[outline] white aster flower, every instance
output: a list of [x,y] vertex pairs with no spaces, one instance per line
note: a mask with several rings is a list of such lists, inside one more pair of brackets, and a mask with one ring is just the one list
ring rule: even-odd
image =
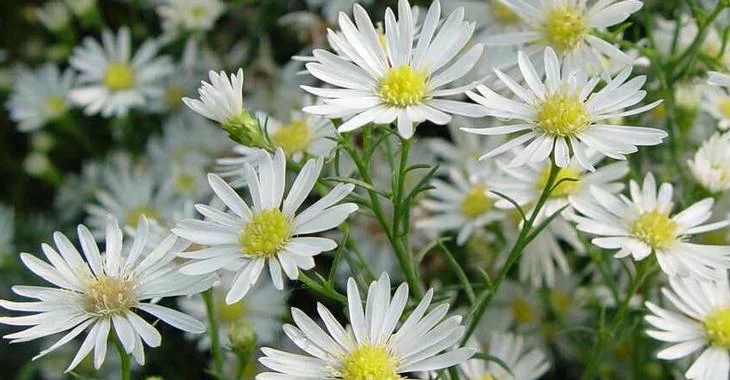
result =
[[269,117],[266,124],[266,130],[272,145],[276,148],[280,148],[290,157],[295,161],[299,161],[306,155],[314,157],[328,158],[332,155],[337,143],[333,140],[336,136],[336,130],[332,122],[328,119],[314,115],[309,114],[305,114],[299,111],[292,111],[288,122],[283,122]]
[[480,58],[483,49],[481,45],[475,45],[460,55],[473,33],[474,24],[464,21],[464,8],[453,12],[444,22],[440,24],[440,4],[438,0],[433,2],[427,14],[420,33],[416,39],[413,15],[408,1],[400,0],[398,4],[398,22],[390,8],[385,13],[385,35],[378,34],[365,10],[357,4],[353,10],[355,25],[344,13],[340,14],[339,25],[342,31],[341,36],[330,30],[329,36],[340,55],[319,49],[313,51],[313,61],[306,64],[307,70],[315,77],[337,88],[321,88],[302,86],[306,91],[323,98],[323,104],[305,107],[303,111],[333,118],[349,119],[338,128],[340,132],[351,131],[373,122],[383,124],[396,121],[399,134],[404,138],[409,138],[413,135],[416,125],[427,120],[440,125],[447,124],[451,119],[451,113],[475,117],[483,116],[484,112],[474,104],[453,100],[442,99],[443,96],[461,94],[466,88],[449,89],[443,88],[466,75]]
[[24,70],[20,71],[17,78],[14,82],[11,94],[7,106],[12,120],[19,123],[18,130],[25,132],[33,131],[39,129],[48,123],[61,117],[69,108],[68,92],[73,84],[74,78],[73,72],[67,68],[62,74],[56,65],[47,64],[34,71]]
[[[619,182],[629,171],[628,162],[615,162],[602,166],[592,172],[587,172],[574,155],[567,166],[559,170],[554,180],[553,189],[540,212],[540,218],[551,215],[565,206],[569,206],[576,200],[589,200],[593,197],[590,193],[591,186],[597,186],[613,194],[620,192],[624,189],[624,184]],[[515,168],[500,165],[504,175],[495,185],[495,190],[506,195],[521,206],[528,206],[533,207],[538,200],[549,178],[552,163],[544,161],[540,163],[531,163]],[[588,150],[587,155],[588,162],[592,167],[604,158],[601,154]],[[496,205],[501,208],[513,208],[514,206],[505,199],[500,199]],[[569,215],[573,209],[569,207],[562,214]]]
[[[567,259],[564,246],[570,248],[573,254],[581,255],[585,253],[585,248],[572,225],[562,218],[556,218],[525,247],[519,261],[518,278],[522,283],[526,283],[537,289],[543,286],[553,288],[559,275],[570,275],[570,266]],[[509,252],[505,250],[502,254],[502,259],[506,260]]]
[[485,173],[465,175],[455,169],[448,171],[450,184],[438,179],[432,180],[431,184],[434,188],[428,192],[429,198],[421,202],[423,207],[432,214],[416,222],[416,227],[438,232],[458,230],[456,242],[460,246],[465,244],[473,234],[492,222],[503,218],[503,213],[493,207],[497,197],[489,192],[491,187],[487,182]]
[[702,89],[702,101],[699,106],[713,118],[718,121],[718,127],[722,130],[727,130],[730,126],[730,95],[723,89],[722,89],[713,86]]
[[225,10],[225,4],[218,0],[165,0],[155,8],[162,21],[162,26],[165,31],[170,33],[170,37],[175,36],[182,30],[196,32],[204,32],[212,29],[216,21]]
[[560,64],[557,56],[551,48],[547,48],[544,53],[546,77],[543,81],[530,61],[522,51],[518,53],[519,66],[528,88],[524,87],[496,68],[495,72],[502,82],[517,96],[516,100],[505,98],[483,85],[476,87],[480,93],[468,92],[471,98],[485,107],[492,117],[516,120],[515,123],[492,128],[466,129],[474,134],[497,135],[525,132],[486,154],[482,158],[492,157],[520,146],[527,145],[508,165],[514,167],[543,161],[553,154],[557,165],[562,168],[570,164],[570,158],[574,156],[581,166],[589,170],[594,170],[587,153],[588,147],[614,159],[625,159],[625,155],[636,152],[637,146],[658,145],[667,134],[662,130],[640,127],[613,125],[609,123],[610,119],[633,115],[649,110],[658,105],[661,101],[640,107],[626,110],[640,102],[646,96],[646,91],[640,90],[646,80],[646,76],[639,76],[627,81],[632,70],[629,66],[607,83],[600,91],[593,92],[599,81],[599,77],[588,78],[584,71]]
[[647,335],[660,341],[667,342],[669,346],[658,352],[656,357],[666,360],[675,360],[686,357],[699,350],[703,350],[684,375],[689,379],[700,379],[727,380],[730,376],[730,288],[726,279],[716,282],[697,281],[693,279],[669,277],[670,288],[663,288],[663,294],[676,308],[679,312],[667,310],[650,302],[645,302],[651,313],[644,318],[653,328],[646,331]]
[[599,236],[592,240],[593,245],[606,249],[619,249],[614,257],[621,258],[631,255],[635,261],[639,261],[654,253],[662,270],[669,276],[691,276],[710,280],[727,277],[726,271],[730,266],[730,247],[704,245],[687,242],[688,238],[692,235],[723,228],[728,225],[728,220],[707,224],[703,224],[711,218],[714,199],[707,198],[692,205],[678,214],[671,216],[673,205],[673,186],[669,183],[662,183],[658,190],[653,174],[649,173],[645,178],[641,188],[634,180],[630,182],[630,199],[622,195],[614,195],[601,188],[593,186],[590,190],[596,202],[574,202],[573,206],[583,216],[573,216],[579,230]]
[[606,72],[608,62],[615,60],[630,66],[634,60],[618,48],[595,35],[594,30],[601,30],[620,23],[642,7],[643,2],[636,0],[610,0],[594,2],[591,7],[587,7],[585,0],[561,0],[543,1],[501,0],[528,26],[526,30],[496,34],[484,40],[485,46],[524,45],[526,51],[537,54],[547,47],[553,49],[572,67],[582,67],[588,72]]
[[[506,369],[499,363],[482,359],[471,359],[461,364],[460,368],[467,380],[490,380],[494,379],[507,380],[535,380],[541,378],[549,369],[550,365],[544,352],[538,348],[533,348],[531,344],[527,343],[524,337],[506,332],[493,332],[490,338],[488,349],[485,353],[502,361],[507,367]],[[477,342],[473,341],[474,345],[478,346]]]
[[200,98],[199,100],[188,98],[186,97],[182,99],[185,104],[194,111],[209,119],[216,121],[222,124],[228,123],[241,116],[245,111],[243,107],[243,88],[244,76],[243,69],[240,67],[236,74],[230,74],[230,80],[222,70],[219,74],[211,70],[209,73],[210,83],[201,80],[201,86],[198,90]]
[[150,244],[155,244],[166,236],[177,219],[186,216],[193,215],[192,202],[187,203],[171,188],[174,184],[167,180],[167,176],[161,176],[150,168],[134,167],[132,162],[119,162],[117,166],[110,166],[102,175],[102,188],[96,191],[95,202],[85,206],[88,215],[86,222],[97,239],[103,238],[105,233],[107,215],[111,214],[121,223],[125,232],[132,234],[139,220],[143,216],[149,221],[151,229],[149,240]]
[[716,133],[706,141],[704,141],[692,160],[688,160],[688,165],[696,181],[706,189],[713,193],[719,193],[730,189],[730,135]]
[[75,103],[85,108],[85,114],[100,114],[105,117],[126,115],[130,108],[143,107],[151,100],[163,96],[163,90],[160,80],[173,72],[173,66],[168,56],[156,57],[159,46],[154,40],[147,40],[131,57],[131,42],[130,31],[126,26],[117,31],[116,38],[109,29],[102,32],[102,44],[90,37],[85,38],[82,45],[75,48],[69,62],[79,73],[79,86],[71,91],[70,96]]
[[400,285],[391,299],[390,278],[384,273],[378,280],[370,285],[364,310],[360,293],[354,280],[350,277],[347,287],[348,307],[351,325],[345,328],[338,322],[327,308],[318,303],[317,310],[326,327],[326,331],[299,309],[292,307],[292,316],[296,326],[287,324],[283,328],[288,337],[308,355],[289,353],[270,348],[262,348],[265,357],[259,359],[262,364],[275,371],[258,374],[257,380],[292,378],[302,379],[393,380],[403,379],[399,374],[438,370],[458,364],[471,357],[475,350],[471,348],[451,349],[460,339],[464,332],[460,315],[445,318],[449,308],[449,304],[441,304],[426,313],[433,297],[431,288],[402,324],[396,329],[403,313],[408,299],[408,287],[405,283]]
[[459,129],[465,126],[472,128],[480,127],[484,125],[484,120],[456,116],[448,126],[450,141],[443,138],[436,138],[427,140],[426,146],[434,156],[444,163],[447,168],[457,168],[464,171],[474,173],[491,170],[496,170],[490,161],[479,161],[479,157],[486,151],[491,150],[502,142],[501,137],[481,136],[476,136]]
[[339,184],[321,199],[301,212],[296,212],[310,193],[322,169],[322,160],[310,160],[304,165],[289,191],[287,198],[283,199],[285,186],[286,162],[284,152],[279,148],[273,158],[268,153],[256,172],[250,164],[245,166],[245,176],[254,207],[249,207],[233,189],[215,174],[209,174],[208,181],[216,195],[232,212],[223,212],[199,203],[195,208],[208,219],[203,221],[190,219],[180,221],[174,233],[195,243],[209,247],[197,251],[185,252],[180,256],[194,260],[180,269],[185,273],[211,273],[224,268],[235,268],[236,276],[226,296],[226,302],[230,304],[239,301],[256,282],[266,263],[276,289],[283,289],[282,268],[289,279],[297,279],[300,268],[307,270],[314,267],[313,256],[336,248],[336,241],[320,237],[303,236],[328,230],[338,226],[352,213],[357,210],[357,205],[351,203],[337,204],[355,188],[350,184]]
[[130,248],[123,248],[123,233],[112,216],[107,219],[106,246],[103,257],[88,229],[81,224],[78,228],[78,235],[86,262],[67,237],[57,231],[53,236],[56,249],[44,243],[42,249],[50,264],[28,253],[21,253],[21,259],[29,270],[59,288],[30,286],[14,286],[13,291],[18,295],[39,300],[32,302],[0,301],[0,306],[9,310],[37,313],[18,317],[0,317],[0,323],[21,326],[33,326],[25,330],[3,336],[13,342],[24,342],[64,332],[68,332],[53,345],[42,351],[34,359],[44,356],[88,330],[86,337],[66,372],[70,371],[94,349],[94,367],[100,368],[106,356],[108,338],[112,329],[121,342],[126,352],[133,355],[139,364],[144,364],[144,346],[157,347],[161,342],[161,336],[155,328],[137,314],[136,310],[144,311],[176,328],[193,333],[202,333],[206,329],[202,323],[183,313],[146,301],[152,299],[199,293],[211,286],[211,278],[203,276],[189,276],[179,273],[174,262],[176,252],[184,249],[190,244],[170,235],[152,250],[145,249],[148,232],[146,221],[143,217],[137,227],[137,236]]

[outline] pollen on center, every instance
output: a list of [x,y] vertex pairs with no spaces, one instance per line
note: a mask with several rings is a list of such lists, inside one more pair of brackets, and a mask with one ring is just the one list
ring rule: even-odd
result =
[[292,224],[288,217],[281,211],[277,209],[265,210],[253,216],[244,227],[239,239],[240,244],[244,254],[258,256],[272,256],[279,252],[286,244],[291,236],[293,228]]
[[402,66],[395,68],[391,68],[381,80],[378,93],[385,103],[394,107],[405,108],[420,103],[424,97],[426,92],[426,82],[427,78],[426,74],[414,70],[408,66]]

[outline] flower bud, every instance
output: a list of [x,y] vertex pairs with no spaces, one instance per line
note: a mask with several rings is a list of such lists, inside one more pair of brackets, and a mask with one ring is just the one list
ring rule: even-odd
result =
[[238,357],[240,362],[247,363],[255,350],[257,341],[256,333],[252,325],[248,320],[241,319],[232,323],[228,332],[228,337],[231,349]]

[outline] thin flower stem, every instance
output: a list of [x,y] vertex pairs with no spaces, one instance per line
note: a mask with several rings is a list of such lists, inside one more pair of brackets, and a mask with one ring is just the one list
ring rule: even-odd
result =
[[508,256],[507,260],[489,289],[483,291],[487,292],[476,305],[472,313],[465,333],[462,339],[461,345],[466,344],[478,325],[492,300],[498,291],[501,284],[511,269],[521,256],[524,249],[536,235],[530,233],[535,222],[550,194],[554,187],[555,180],[560,169],[556,164],[553,157],[551,155],[551,166],[548,178],[534,209],[529,219],[524,220],[524,224]]
[[121,374],[120,375],[121,380],[131,380],[131,364],[130,355],[126,351],[123,346],[116,334],[117,333],[113,333],[113,341],[116,348],[119,354],[121,366],[120,369]]
[[647,268],[646,262],[640,262],[637,266],[637,273],[632,279],[628,290],[623,300],[619,306],[608,330],[603,329],[599,332],[599,336],[586,369],[580,378],[582,380],[587,380],[594,379],[600,363],[609,342],[611,342],[619,331],[630,309],[630,301],[648,276],[654,271],[654,267]]
[[215,376],[219,379],[225,379],[223,361],[223,355],[219,337],[218,326],[215,311],[215,305],[213,297],[213,290],[209,289],[202,294],[205,303],[208,320],[208,331],[211,341],[211,352],[213,357],[214,363]]

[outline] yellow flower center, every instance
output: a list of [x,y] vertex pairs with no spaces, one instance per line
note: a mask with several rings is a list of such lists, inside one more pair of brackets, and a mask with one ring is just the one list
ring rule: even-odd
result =
[[584,15],[582,10],[573,6],[555,7],[547,13],[543,31],[545,40],[547,44],[555,49],[560,53],[565,53],[576,48],[580,44],[588,30],[587,20]]
[[404,108],[420,103],[424,96],[426,91],[426,83],[427,75],[424,73],[417,72],[407,65],[395,68],[391,68],[382,79],[380,84],[379,93],[384,102],[393,107]]
[[92,279],[86,292],[85,296],[87,311],[96,314],[107,314],[123,312],[133,307],[137,301],[134,281],[106,276],[101,276]]
[[519,23],[520,19],[519,15],[501,1],[499,0],[494,0],[491,5],[490,10],[494,18],[503,24],[514,24]]
[[49,114],[53,115],[57,115],[64,111],[65,107],[66,107],[65,103],[64,98],[56,95],[53,95],[48,97],[46,105],[48,110]]
[[476,185],[462,198],[460,209],[462,214],[470,218],[476,218],[486,213],[491,209],[493,202],[487,195],[487,188],[482,185]]
[[704,323],[707,338],[714,346],[718,346],[725,349],[730,349],[730,306],[722,309],[717,310],[705,318]]
[[564,316],[570,311],[572,303],[571,298],[564,292],[558,289],[554,289],[550,291],[549,296],[550,302],[554,309],[559,315]]
[[274,145],[282,148],[287,155],[305,151],[310,145],[313,139],[313,135],[310,129],[304,121],[297,120],[281,127],[271,135],[271,139]]
[[591,117],[584,105],[577,95],[569,94],[565,94],[560,92],[549,95],[538,107],[536,120],[540,129],[549,134],[564,137],[569,137],[578,134],[586,129],[589,125],[591,121]]
[[498,378],[494,377],[492,374],[488,373],[487,373],[478,378],[480,379],[478,380],[498,380]]
[[345,380],[399,380],[400,378],[396,371],[397,365],[396,361],[384,347],[378,346],[363,345],[348,354],[342,361],[342,372],[341,377]]
[[[567,167],[559,170],[553,183],[554,188],[550,194],[550,197],[555,198],[560,198],[568,196],[576,192],[578,188],[580,177],[580,172],[574,169]],[[550,172],[550,166],[546,166],[540,173],[536,182],[536,190],[541,192],[547,184]]]
[[164,97],[164,101],[167,106],[171,108],[175,108],[179,107],[182,103],[182,99],[185,95],[184,89],[178,86],[171,86],[166,90]]
[[136,208],[129,213],[126,220],[126,224],[130,226],[136,226],[138,222],[140,217],[144,215],[148,219],[157,219],[159,216],[159,211],[143,206]]
[[175,181],[176,189],[181,193],[191,193],[195,190],[196,178],[192,174],[188,173],[181,173],[176,177]]
[[200,18],[206,14],[206,8],[202,6],[194,6],[190,8],[190,13],[193,18]]
[[518,325],[524,325],[530,323],[534,318],[534,311],[531,305],[525,300],[521,298],[515,298],[512,302],[511,308],[514,318]]
[[291,236],[293,227],[289,219],[285,216],[283,212],[277,209],[269,209],[261,212],[253,216],[244,228],[239,239],[244,254],[252,255],[269,256],[274,255],[282,249]]
[[719,102],[717,108],[719,112],[722,116],[726,118],[730,118],[730,98],[726,98]]
[[632,223],[630,231],[635,237],[641,240],[653,248],[664,248],[672,244],[676,239],[678,224],[669,217],[669,212],[664,212],[657,210],[643,213]]
[[243,301],[240,301],[229,305],[222,299],[216,305],[218,313],[219,318],[223,321],[228,322],[232,322],[237,321],[243,319],[245,312],[245,305]]
[[128,64],[125,63],[109,62],[103,77],[103,82],[106,87],[114,91],[126,90],[134,87],[135,83],[134,73],[132,67]]

